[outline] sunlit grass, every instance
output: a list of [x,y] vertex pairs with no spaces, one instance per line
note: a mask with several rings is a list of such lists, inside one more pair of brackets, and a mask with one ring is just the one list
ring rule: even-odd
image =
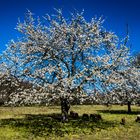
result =
[[[132,114],[128,115],[127,112],[127,106],[112,106],[108,107],[99,105],[81,105],[77,106],[71,106],[71,110],[78,112],[81,117],[83,113],[91,114],[92,113],[98,113],[102,115],[103,120],[98,122],[90,121],[83,121],[80,117],[77,121],[72,119],[67,123],[63,123],[59,120],[53,118],[50,116],[60,116],[60,106],[40,107],[0,107],[0,140],[31,140],[60,139],[65,140],[69,139],[76,140],[91,140],[95,139],[100,140],[113,140],[111,139],[118,140],[140,140],[140,123],[136,122],[135,121],[137,114],[140,114],[140,107],[132,106],[132,110],[133,110]],[[124,116],[126,120],[126,125],[121,125],[120,122]]]

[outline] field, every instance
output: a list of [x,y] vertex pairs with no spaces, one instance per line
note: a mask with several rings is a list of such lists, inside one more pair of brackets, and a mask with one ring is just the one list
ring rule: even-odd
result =
[[[84,113],[89,113],[87,114],[96,113],[101,114],[103,120],[99,121],[90,121],[92,120],[86,121],[81,119],[81,117],[78,119],[70,119],[69,122],[63,123],[59,120],[60,108],[59,106],[41,107],[0,107],[0,140],[57,140],[94,140],[113,140],[111,139],[118,140],[140,140],[140,123],[136,122],[135,121],[137,114],[140,114],[140,107],[132,106],[132,113],[128,115],[126,111],[128,107],[124,106],[112,106],[108,107],[99,105],[80,105],[78,106],[72,106],[71,109],[79,113],[80,117]],[[126,120],[126,125],[120,124],[121,120],[124,116]]]

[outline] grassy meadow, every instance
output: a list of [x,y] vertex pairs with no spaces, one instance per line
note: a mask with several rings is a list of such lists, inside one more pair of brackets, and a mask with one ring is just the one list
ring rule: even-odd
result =
[[[69,122],[63,123],[59,120],[60,112],[60,106],[40,107],[0,107],[0,140],[114,140],[140,140],[140,123],[136,122],[135,121],[137,114],[140,114],[140,107],[136,106],[132,106],[132,113],[127,115],[127,106],[122,106],[116,105],[108,107],[99,105],[78,105],[74,106],[70,109],[78,113],[81,117],[84,112],[88,114],[95,113],[102,115],[102,120],[98,121],[90,121],[92,120],[87,121],[83,120],[79,117],[79,119],[70,119]],[[121,120],[124,116],[126,120],[126,125],[120,124]]]

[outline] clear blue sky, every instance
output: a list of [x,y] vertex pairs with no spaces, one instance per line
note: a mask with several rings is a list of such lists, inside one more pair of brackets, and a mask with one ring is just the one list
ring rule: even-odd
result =
[[132,46],[131,50],[136,53],[136,52],[140,52],[140,0],[0,0],[0,52],[1,52],[6,49],[5,43],[6,44],[12,39],[16,39],[19,35],[15,29],[19,16],[22,20],[24,17],[24,15],[27,10],[28,9],[32,11],[37,16],[42,16],[46,14],[46,13],[53,14],[54,11],[53,8],[62,8],[63,12],[66,17],[68,16],[70,12],[74,11],[74,9],[76,9],[80,12],[83,8],[85,11],[85,16],[87,20],[95,16],[99,16],[97,17],[103,16],[105,19],[104,27],[114,32],[119,36],[123,38],[124,36],[125,38],[126,26],[127,22],[129,25],[130,40],[129,43],[133,45]]

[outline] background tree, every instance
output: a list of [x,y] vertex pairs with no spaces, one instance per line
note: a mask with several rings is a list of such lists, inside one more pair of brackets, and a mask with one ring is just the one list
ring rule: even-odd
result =
[[28,79],[28,82],[24,77],[22,70],[21,59],[20,55],[19,48],[14,46],[15,45],[14,41],[11,41],[10,46],[11,47],[7,47],[7,48],[3,53],[1,56],[0,61],[0,94],[1,104],[3,104],[3,105],[11,100],[11,97],[9,97],[13,94],[15,95],[20,92],[25,90],[33,88],[31,82],[30,84]]
[[134,60],[134,64],[135,66],[140,68],[140,53],[137,53]]

